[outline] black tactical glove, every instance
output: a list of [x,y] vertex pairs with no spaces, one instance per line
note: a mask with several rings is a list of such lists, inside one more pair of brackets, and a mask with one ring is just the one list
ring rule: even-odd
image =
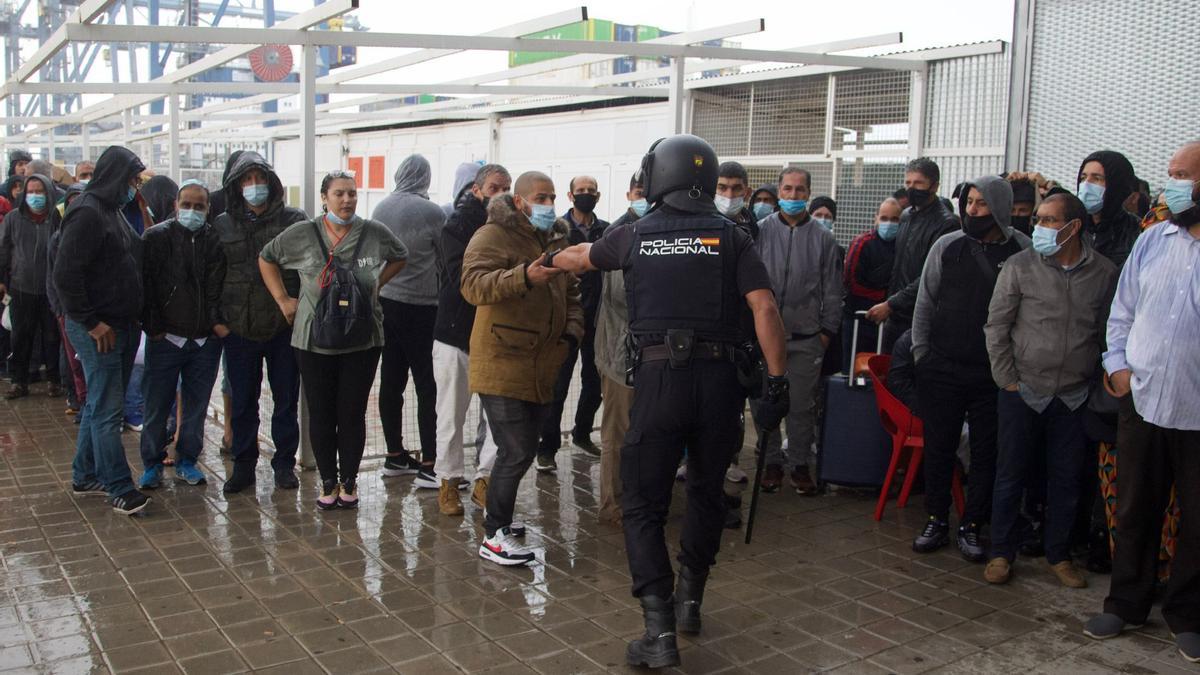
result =
[[790,405],[789,384],[786,375],[780,376],[772,376],[768,375],[766,389],[754,412],[754,418],[760,431],[776,430],[788,413]]

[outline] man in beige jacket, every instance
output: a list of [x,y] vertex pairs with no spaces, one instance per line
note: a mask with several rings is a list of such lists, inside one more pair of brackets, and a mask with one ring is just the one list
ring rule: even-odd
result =
[[517,178],[513,195],[497,195],[489,202],[487,223],[472,237],[464,255],[461,287],[463,298],[478,308],[471,336],[468,378],[471,393],[478,393],[499,449],[487,495],[485,523],[486,537],[479,549],[479,557],[504,565],[522,565],[535,558],[517,539],[524,531],[511,529],[517,488],[537,453],[539,429],[554,399],[554,385],[559,370],[569,351],[577,346],[583,334],[583,317],[577,280],[573,275],[543,265],[546,254],[567,247],[567,224],[555,217],[553,181],[544,173],[528,171]]

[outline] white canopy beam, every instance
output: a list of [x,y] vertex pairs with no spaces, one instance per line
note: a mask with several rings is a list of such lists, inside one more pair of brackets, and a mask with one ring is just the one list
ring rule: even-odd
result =
[[[316,94],[352,93],[382,93],[390,95],[441,94],[448,95],[480,95],[497,94],[511,96],[566,96],[581,95],[653,97],[666,97],[667,89],[659,87],[599,87],[552,85],[479,85],[429,84],[335,84],[319,85],[314,83]],[[14,85],[16,93],[39,94],[65,94],[70,93],[122,95],[139,93],[165,95],[189,94],[231,95],[268,93],[297,94],[300,90],[298,83],[236,82],[200,82],[102,83],[39,82]],[[84,119],[83,115],[76,115],[76,119]]]
[[[611,42],[477,36],[465,35],[287,30],[274,28],[216,28],[177,26],[156,27],[154,36],[157,41],[180,43],[212,43],[236,45],[258,45],[271,42],[296,45],[469,50],[484,51],[533,51],[581,54],[601,54],[655,58],[700,58],[847,66],[910,71],[922,68],[922,64],[902,59],[705,46],[657,44],[650,42]],[[66,26],[68,37],[71,41],[101,42],[138,42],[146,39],[144,26],[76,24]]]

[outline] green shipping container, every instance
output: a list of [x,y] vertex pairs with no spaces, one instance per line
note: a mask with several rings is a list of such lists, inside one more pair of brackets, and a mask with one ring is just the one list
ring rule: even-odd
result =
[[[614,22],[605,20],[590,19],[522,36],[530,38],[566,40],[599,41],[610,42],[614,40]],[[540,62],[569,55],[562,52],[530,52],[509,52],[508,63],[510,68],[522,65]]]

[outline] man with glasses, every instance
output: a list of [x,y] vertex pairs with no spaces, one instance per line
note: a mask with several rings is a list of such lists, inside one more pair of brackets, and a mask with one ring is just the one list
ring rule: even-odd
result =
[[[984,330],[993,378],[998,388],[998,451],[991,517],[991,553],[983,578],[991,584],[1007,583],[1020,541],[1017,523],[1023,493],[1031,473],[1046,479],[1045,550],[1047,562],[1064,587],[1084,588],[1087,582],[1071,560],[1070,537],[1080,496],[1081,476],[1088,459],[1084,419],[1090,384],[1095,380],[1104,343],[1104,327],[1117,278],[1116,266],[1093,250],[1081,234],[1089,216],[1083,204],[1073,195],[1061,193],[1048,197],[1039,207],[1034,221],[1032,247],[1014,255],[1002,267],[991,300]],[[1033,462],[1044,457],[1045,471],[1033,471]]]

